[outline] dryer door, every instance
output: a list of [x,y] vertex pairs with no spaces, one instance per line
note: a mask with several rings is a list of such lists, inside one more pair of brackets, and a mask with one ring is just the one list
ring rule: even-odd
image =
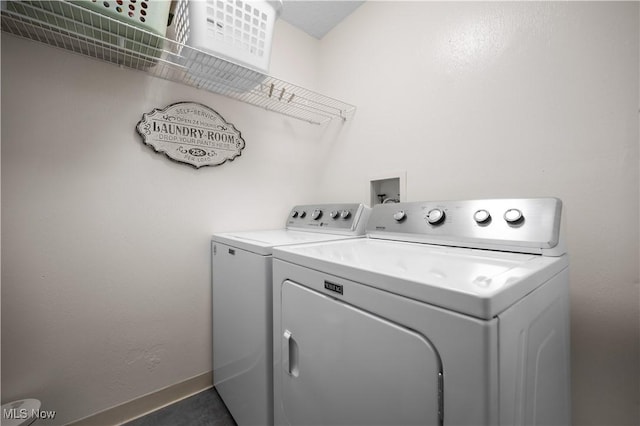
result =
[[283,359],[281,396],[286,421],[293,425],[395,425],[441,425],[441,362],[435,349],[425,337],[399,325],[287,280],[282,287],[282,331],[281,340]]

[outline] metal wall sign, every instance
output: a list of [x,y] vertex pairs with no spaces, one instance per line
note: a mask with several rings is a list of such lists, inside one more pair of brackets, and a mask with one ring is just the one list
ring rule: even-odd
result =
[[163,109],[155,109],[149,113],[144,113],[136,128],[144,143],[154,148],[156,152],[163,153],[173,160],[189,164],[197,168],[204,166],[216,166],[240,156],[245,144],[240,132],[231,124],[226,122],[216,111],[202,104],[190,102],[173,103]]

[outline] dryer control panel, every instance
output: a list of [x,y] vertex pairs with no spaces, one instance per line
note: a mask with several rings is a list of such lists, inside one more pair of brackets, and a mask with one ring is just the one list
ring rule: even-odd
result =
[[564,247],[561,243],[560,225],[562,202],[556,198],[530,198],[526,199],[496,199],[455,201],[413,202],[393,204],[382,204],[374,206],[366,230],[368,237],[454,246],[542,254],[557,256],[565,252]]
[[290,212],[286,224],[286,229],[296,229],[308,231],[335,233],[342,233],[356,235],[363,235],[371,209],[363,204],[353,203],[339,203],[337,204],[319,204],[294,206]]

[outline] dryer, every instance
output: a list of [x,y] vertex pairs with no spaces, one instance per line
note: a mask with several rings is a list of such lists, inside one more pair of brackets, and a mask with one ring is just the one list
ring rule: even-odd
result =
[[367,238],[275,248],[273,255],[274,416],[276,425],[533,425],[570,424],[570,368],[568,259],[560,237],[561,201],[554,198],[538,198],[384,204],[375,206],[367,225]]
[[347,203],[295,206],[287,216],[286,225],[283,229],[221,233],[215,234],[212,239],[213,346],[213,384],[238,425],[269,425],[273,423],[272,344],[272,251],[275,246],[323,241],[342,240],[363,236],[370,209],[362,204]]

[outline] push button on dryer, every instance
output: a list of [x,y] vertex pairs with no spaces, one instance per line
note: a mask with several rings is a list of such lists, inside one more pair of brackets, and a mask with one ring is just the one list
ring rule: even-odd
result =
[[480,224],[484,224],[488,222],[491,218],[491,217],[490,213],[486,210],[483,209],[476,211],[473,216],[475,221]]
[[519,222],[523,219],[523,215],[521,211],[518,209],[510,209],[505,212],[504,217],[505,221],[510,224],[515,224]]

